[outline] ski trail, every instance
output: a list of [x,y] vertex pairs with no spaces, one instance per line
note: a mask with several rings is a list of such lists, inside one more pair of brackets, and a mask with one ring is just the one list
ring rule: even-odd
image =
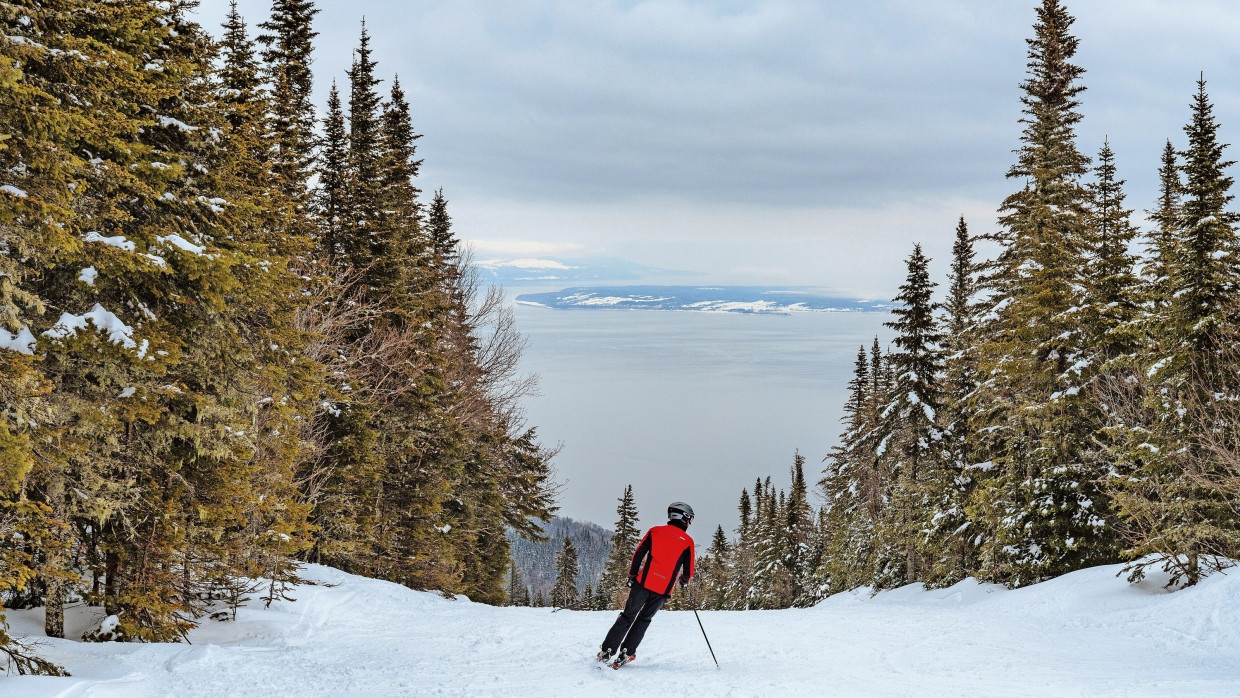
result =
[[[618,613],[486,606],[349,575],[329,568],[308,565],[303,575],[317,582],[292,591],[296,601],[242,607],[235,622],[207,622],[191,633],[192,645],[87,644],[68,640],[46,640],[45,654],[74,672],[71,678],[19,677],[0,679],[0,695],[37,698],[140,698],[158,696],[301,698],[365,696],[498,696],[505,698],[576,696],[705,695],[715,698],[750,696],[1013,696],[1082,695],[1097,696],[1240,696],[1240,575],[1212,577],[1175,595],[1128,585],[1109,567],[1086,570],[1015,592],[968,581],[947,590],[925,591],[912,586],[871,596],[864,591],[838,595],[813,608],[776,611],[704,611],[699,614],[721,665],[716,668],[692,611],[660,611],[632,663],[617,670],[598,666],[593,654]],[[16,634],[36,635],[43,621],[39,611],[15,611],[9,616]],[[70,627],[87,625],[75,616]]]

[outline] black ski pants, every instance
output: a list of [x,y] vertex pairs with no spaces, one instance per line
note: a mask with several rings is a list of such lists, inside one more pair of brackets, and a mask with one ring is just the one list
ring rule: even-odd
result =
[[636,583],[631,589],[624,608],[608,633],[602,646],[604,657],[615,653],[618,648],[622,648],[625,655],[633,657],[653,617],[662,606],[668,597],[651,591]]

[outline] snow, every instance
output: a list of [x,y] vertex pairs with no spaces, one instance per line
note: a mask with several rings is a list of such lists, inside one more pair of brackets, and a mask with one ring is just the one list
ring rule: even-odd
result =
[[26,191],[12,185],[4,185],[0,186],[0,190],[19,198],[27,198],[28,196]]
[[84,242],[100,242],[127,251],[134,251],[136,245],[132,242],[127,240],[123,235],[119,235],[110,237],[103,237],[98,231],[89,231],[84,238]]
[[36,343],[36,339],[31,332],[28,327],[22,326],[16,335],[9,332],[3,328],[0,328],[0,349],[5,349],[29,355],[33,355],[33,350]]
[[94,286],[94,282],[98,274],[97,270],[92,265],[81,270],[77,279],[90,286]]
[[[239,610],[236,622],[204,621],[185,644],[86,643],[41,637],[41,609],[9,612],[14,632],[44,643],[40,651],[72,672],[72,677],[14,677],[0,680],[0,694],[13,697],[278,696],[608,696],[1027,696],[1031,695],[1220,696],[1240,695],[1240,575],[1215,575],[1188,589],[1167,594],[1160,578],[1129,586],[1116,566],[1095,567],[1017,591],[967,580],[948,589],[925,591],[917,584],[872,596],[864,590],[837,595],[811,609],[700,613],[721,667],[717,671],[692,612],[662,611],[656,616],[633,664],[616,672],[599,666],[592,657],[616,612],[551,611],[546,608],[496,608],[309,565],[303,576],[318,583],[293,590],[295,602],[277,601],[267,610],[257,601]],[[107,618],[101,609],[76,606],[67,609],[67,631],[72,639]]]
[[176,233],[166,236],[156,237],[160,243],[170,244],[184,251],[189,252],[195,255],[203,255],[205,247],[192,244]]
[[189,125],[179,120],[169,116],[159,115],[157,118],[161,126],[168,127],[173,127],[179,130],[190,132],[198,130],[198,127]]
[[57,339],[64,339],[74,335],[80,329],[85,329],[88,322],[93,324],[97,330],[107,331],[109,340],[115,344],[119,344],[132,350],[138,346],[133,337],[133,329],[100,304],[96,303],[91,310],[82,315],[77,315],[67,312],[63,313],[54,326],[42,334]]

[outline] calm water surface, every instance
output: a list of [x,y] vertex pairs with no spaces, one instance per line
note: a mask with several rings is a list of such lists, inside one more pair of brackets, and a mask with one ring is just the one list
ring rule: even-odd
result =
[[718,523],[731,533],[737,522],[736,506],[742,487],[751,488],[756,477],[772,475],[777,487],[788,487],[788,471],[797,448],[807,457],[807,479],[817,481],[823,457],[842,430],[839,421],[858,346],[869,345],[876,333],[885,347],[891,332],[881,325],[889,315],[862,313],[805,313],[780,316],[627,310],[556,310],[522,305],[517,308],[518,326],[528,341],[522,367],[541,376],[541,396],[526,401],[530,424],[537,426],[543,443],[561,442],[564,448],[554,463],[563,486],[560,514],[610,527],[614,522],[616,501],[627,483],[633,485],[643,528],[663,522],[665,504],[678,499],[692,503],[698,515],[692,531],[703,546]]

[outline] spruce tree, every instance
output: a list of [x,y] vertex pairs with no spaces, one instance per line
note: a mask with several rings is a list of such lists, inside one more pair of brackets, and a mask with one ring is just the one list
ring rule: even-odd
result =
[[344,228],[348,213],[349,188],[348,151],[349,146],[344,114],[336,84],[333,80],[327,103],[327,114],[323,123],[323,145],[318,168],[319,185],[316,196],[316,216],[319,222],[319,253],[325,260],[334,260],[344,254]]
[[1086,275],[1086,322],[1090,335],[1087,340],[1089,351],[1094,354],[1093,367],[1102,372],[1107,363],[1136,349],[1140,342],[1132,323],[1138,319],[1141,299],[1137,291],[1139,285],[1135,270],[1136,258],[1128,251],[1138,231],[1130,222],[1131,211],[1124,208],[1123,180],[1117,179],[1113,151],[1105,141],[1094,169],[1095,181],[1088,186],[1091,196],[1091,262]]
[[1114,539],[1106,524],[1107,501],[1096,485],[1101,475],[1091,470],[1087,452],[1092,435],[1102,426],[1092,409],[1080,370],[1087,353],[1080,312],[1089,241],[1089,194],[1081,181],[1089,162],[1074,145],[1083,69],[1072,63],[1079,41],[1068,32],[1074,20],[1057,0],[1043,0],[1029,45],[1028,78],[1022,83],[1023,131],[1017,162],[1007,175],[1024,183],[1021,189],[1007,198],[1000,211],[1002,230],[994,239],[1003,247],[986,271],[983,289],[993,309],[982,319],[978,361],[984,379],[970,404],[975,418],[970,430],[979,435],[977,458],[985,475],[974,495],[971,514],[982,550],[980,577],[1017,586],[1115,558]]
[[551,605],[562,608],[571,608],[577,606],[579,599],[577,577],[579,572],[577,552],[571,540],[566,536],[560,552],[557,556],[556,565],[556,578],[551,593]]
[[700,605],[704,609],[727,609],[727,592],[729,584],[728,574],[730,568],[731,546],[721,525],[718,525],[713,535],[711,544],[707,551],[706,558],[707,562],[700,573],[704,578],[704,587]]
[[603,574],[598,586],[600,593],[605,594],[608,599],[609,607],[620,607],[624,601],[626,590],[624,585],[628,577],[632,557],[637,546],[640,542],[640,530],[638,526],[638,511],[635,504],[631,485],[626,485],[623,495],[618,500],[616,511],[618,518],[615,524],[611,541],[611,548]]
[[313,40],[318,34],[312,28],[313,20],[319,11],[312,0],[273,0],[270,19],[259,26],[265,31],[257,39],[265,47],[262,54],[273,99],[273,109],[271,129],[275,149],[273,167],[279,186],[287,198],[300,209],[308,199],[308,183],[313,162],[315,113],[312,101],[313,74],[311,69]]
[[971,522],[966,514],[966,505],[973,491],[974,480],[971,465],[974,437],[968,428],[971,417],[969,398],[980,382],[973,348],[976,341],[978,265],[967,225],[962,215],[956,227],[947,298],[943,305],[944,315],[940,323],[943,328],[944,370],[942,388],[943,467],[932,473],[927,488],[929,493],[926,543],[927,569],[923,577],[930,586],[948,586],[965,578],[976,565],[976,551],[972,543]]
[[790,472],[791,484],[784,513],[784,567],[787,573],[790,587],[788,605],[802,602],[805,597],[807,580],[812,570],[809,568],[810,544],[814,529],[814,512],[809,500],[808,488],[804,473],[805,457],[797,451],[794,456],[794,462]]
[[840,437],[840,443],[827,458],[830,464],[819,484],[826,501],[828,537],[825,556],[815,577],[830,580],[830,591],[849,589],[872,581],[872,564],[877,524],[884,510],[889,479],[880,467],[878,448],[883,444],[879,426],[881,410],[888,400],[885,362],[876,336],[869,352],[860,348],[850,386],[850,408],[846,408],[845,419],[846,430]]
[[1136,375],[1146,377],[1143,408],[1120,425],[1127,437],[1121,457],[1129,469],[1114,486],[1115,506],[1125,524],[1132,579],[1140,579],[1150,565],[1159,565],[1171,573],[1173,583],[1194,584],[1208,571],[1220,567],[1232,551],[1240,550],[1240,524],[1223,491],[1216,485],[1227,466],[1209,446],[1218,439],[1215,424],[1228,419],[1220,409],[1238,390],[1232,356],[1226,349],[1240,326],[1234,314],[1240,285],[1240,267],[1235,240],[1238,215],[1225,209],[1232,199],[1233,179],[1224,172],[1233,162],[1224,160],[1213,108],[1201,78],[1192,105],[1192,119],[1185,127],[1189,146],[1183,153],[1183,196],[1174,228],[1174,249],[1166,274],[1166,296],[1154,305],[1152,340]]
[[1147,216],[1154,226],[1145,236],[1145,255],[1147,260],[1142,272],[1145,294],[1157,312],[1170,304],[1173,292],[1170,287],[1173,270],[1177,265],[1177,245],[1183,187],[1178,154],[1169,138],[1163,149],[1159,171],[1159,189],[1155,208],[1147,212]]

